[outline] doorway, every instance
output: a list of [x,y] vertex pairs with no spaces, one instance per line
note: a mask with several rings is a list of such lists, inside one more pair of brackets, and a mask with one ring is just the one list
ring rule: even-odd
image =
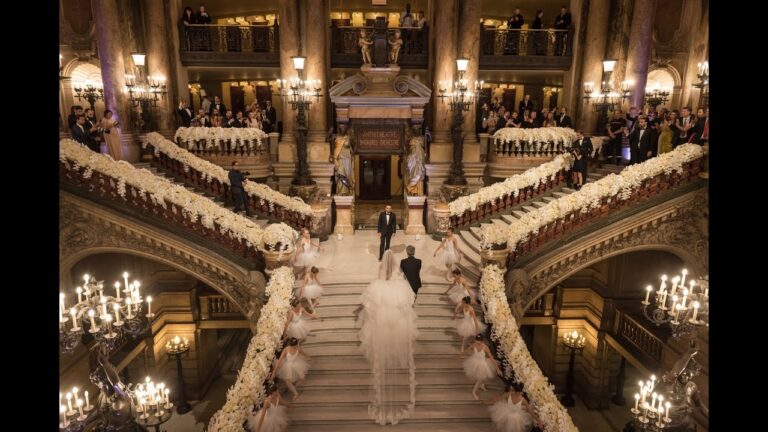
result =
[[367,156],[361,155],[359,160],[360,186],[360,200],[385,200],[391,198],[390,187],[390,156]]
[[238,111],[245,111],[245,97],[243,88],[239,86],[230,86],[231,109],[234,117]]

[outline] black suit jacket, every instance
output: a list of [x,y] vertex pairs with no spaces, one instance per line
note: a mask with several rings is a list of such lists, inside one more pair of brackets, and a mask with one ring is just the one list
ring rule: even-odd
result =
[[275,107],[271,106],[266,110],[267,116],[269,120],[271,125],[275,125],[277,120],[276,117],[276,112]]
[[530,99],[527,104],[526,104],[524,100],[522,100],[519,105],[519,109],[518,112],[519,116],[523,116],[525,110],[527,110],[532,111],[533,107],[533,103]]
[[176,110],[181,119],[181,123],[183,127],[190,127],[191,123],[192,116],[191,111],[189,108],[180,108]]
[[647,126],[643,135],[640,139],[640,128],[638,127],[634,129],[629,138],[631,157],[632,159],[640,162],[645,161],[648,157],[646,156],[648,151],[652,151],[652,155],[655,154],[656,148],[656,130]]
[[222,118],[225,118],[226,114],[226,106],[222,103],[217,104],[213,103],[211,103],[209,110],[209,115],[212,119],[214,109],[218,109],[219,113]]
[[410,256],[405,259],[401,260],[400,267],[413,290],[417,295],[418,290],[421,286],[420,272],[422,263],[420,259],[417,259],[411,256]]
[[389,224],[386,223],[386,212],[381,212],[379,216],[377,227],[377,232],[385,235],[389,234],[390,235],[395,233],[397,229],[396,221],[396,217],[394,212],[390,212]]
[[579,144],[578,140],[574,142],[574,146],[578,145],[580,149],[582,155],[590,159],[592,158],[594,152],[594,148],[590,138],[588,137],[584,137]]
[[82,129],[76,124],[70,128],[71,136],[72,134],[72,139],[82,144],[87,145],[91,143],[91,137],[89,132],[87,128],[83,125]]
[[561,15],[559,14],[556,19],[555,24],[555,29],[568,29],[572,21],[571,13],[567,12],[566,13]]
[[230,181],[230,188],[243,188],[243,182],[246,178],[242,171],[238,170],[229,170],[228,177]]
[[562,127],[566,127],[571,128],[572,126],[572,122],[571,118],[567,115],[563,115],[565,116],[558,116],[557,119],[557,126]]

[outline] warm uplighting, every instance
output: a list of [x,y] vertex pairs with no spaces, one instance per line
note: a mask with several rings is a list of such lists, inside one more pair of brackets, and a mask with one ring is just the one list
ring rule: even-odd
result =
[[585,341],[585,337],[574,330],[574,332],[568,333],[564,336],[564,343],[567,347],[575,349],[583,349],[586,343]]
[[166,77],[162,76],[145,76],[143,70],[145,65],[146,55],[142,53],[133,53],[132,55],[138,74],[125,74],[125,81],[126,90],[128,93],[128,99],[132,102],[134,106],[152,107],[156,107],[160,97],[167,94]]
[[293,61],[294,67],[297,71],[300,71],[304,69],[305,61],[306,61],[306,57],[302,56],[295,56],[291,57],[292,61]]
[[188,351],[190,346],[188,338],[180,338],[179,336],[175,336],[175,337],[168,341],[165,347],[166,351],[169,355],[173,355],[181,353]]

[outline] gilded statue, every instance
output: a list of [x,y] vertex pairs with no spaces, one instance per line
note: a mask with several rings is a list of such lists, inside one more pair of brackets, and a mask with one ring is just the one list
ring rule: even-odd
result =
[[372,62],[371,45],[373,45],[373,41],[372,41],[367,37],[365,29],[360,30],[359,42],[358,42],[361,49],[364,64],[371,64]]
[[339,133],[334,135],[331,130],[329,135],[333,144],[333,152],[330,162],[335,164],[336,194],[346,196],[353,195],[354,185],[353,157],[350,138],[346,132],[347,128],[345,124],[339,124]]
[[403,43],[401,36],[401,32],[399,29],[394,31],[394,37],[388,40],[389,47],[389,58],[390,64],[397,64],[398,59],[401,47],[402,47]]
[[406,189],[407,194],[413,196],[419,196],[424,195],[424,189],[423,182],[425,175],[425,143],[424,138],[420,133],[419,126],[414,126],[414,135],[409,142],[409,153],[406,161],[406,165],[408,173],[408,183]]

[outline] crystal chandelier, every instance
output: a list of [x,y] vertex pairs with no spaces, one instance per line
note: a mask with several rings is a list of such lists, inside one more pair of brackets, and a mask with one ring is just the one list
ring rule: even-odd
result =
[[668,279],[667,275],[661,275],[661,283],[653,299],[653,307],[650,298],[653,288],[652,284],[647,286],[645,300],[641,302],[643,314],[656,325],[669,324],[674,338],[678,338],[692,336],[700,328],[708,328],[709,316],[709,286],[707,275],[697,280],[690,278],[688,287],[686,287],[687,270],[683,269],[680,276],[674,276],[671,280],[671,286],[668,290],[667,283]]

